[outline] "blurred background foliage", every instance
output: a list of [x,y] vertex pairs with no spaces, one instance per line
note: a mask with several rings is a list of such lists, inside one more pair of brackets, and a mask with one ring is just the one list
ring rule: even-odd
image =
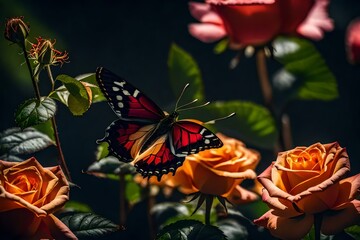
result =
[[[103,66],[123,77],[141,89],[163,108],[170,110],[175,98],[168,72],[168,57],[171,44],[175,43],[193,56],[200,68],[206,100],[212,101],[225,100],[249,100],[262,105],[262,96],[257,78],[255,58],[241,58],[238,66],[234,70],[229,70],[229,62],[238,53],[228,50],[217,56],[213,51],[215,44],[205,44],[190,36],[187,30],[187,24],[194,21],[188,10],[187,1],[166,0],[148,1],[143,0],[133,1],[114,0],[81,2],[66,0],[59,2],[39,0],[28,1],[14,0],[10,1],[0,0],[0,22],[4,23],[6,18],[22,15],[31,26],[30,41],[39,36],[56,39],[57,49],[69,51],[70,61],[61,68],[54,68],[54,75],[65,74],[72,76],[95,72],[96,67]],[[314,43],[337,80],[339,95],[338,99],[331,101],[294,101],[287,108],[291,121],[294,146],[309,145],[315,142],[327,143],[338,141],[342,147],[346,147],[349,154],[353,173],[359,172],[360,120],[360,67],[351,65],[347,62],[344,41],[346,28],[350,21],[360,15],[360,2],[356,0],[332,0],[329,9],[330,15],[335,21],[335,30],[326,34],[323,40]],[[86,202],[93,211],[118,223],[119,182],[108,179],[101,179],[82,173],[96,158],[95,152],[97,147],[95,140],[103,137],[104,130],[116,117],[108,105],[104,102],[92,106],[82,117],[75,117],[62,105],[58,104],[57,120],[64,153],[71,172],[74,183],[81,187],[72,189],[71,199],[78,202]],[[26,67],[18,47],[1,38],[0,43],[1,58],[0,63],[0,131],[15,126],[14,117],[15,110],[24,100],[33,97],[33,91]],[[274,158],[271,150],[259,149],[263,156],[257,172],[262,172]],[[147,217],[139,207],[134,214],[137,225],[132,227],[149,227],[145,224]],[[54,148],[41,153],[49,162],[41,161],[45,165],[56,164],[56,152]],[[271,77],[283,66],[279,63],[269,58],[268,66]],[[40,88],[44,89],[48,87],[47,83],[40,82]],[[255,147],[251,143],[247,143],[249,147]],[[210,119],[200,119],[206,121]]]

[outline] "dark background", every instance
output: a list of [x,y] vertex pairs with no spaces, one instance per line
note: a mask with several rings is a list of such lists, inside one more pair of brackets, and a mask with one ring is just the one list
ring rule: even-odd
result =
[[[70,63],[64,64],[62,68],[53,67],[54,75],[62,73],[72,76],[92,72],[99,66],[104,66],[119,74],[144,91],[162,107],[168,106],[175,100],[169,84],[167,69],[167,58],[170,45],[174,42],[193,55],[200,67],[205,84],[205,89],[208,100],[229,100],[234,99],[249,100],[262,104],[262,98],[256,72],[255,58],[242,58],[238,67],[229,71],[228,64],[237,53],[229,50],[220,55],[213,54],[214,44],[205,44],[190,36],[187,30],[187,24],[197,21],[191,17],[187,8],[187,1],[182,0],[92,1],[40,1],[0,0],[0,21],[3,29],[5,18],[15,16],[23,16],[31,26],[30,40],[40,35],[46,38],[57,39],[56,48],[69,51]],[[326,143],[337,141],[348,150],[352,166],[352,173],[358,173],[360,168],[359,138],[360,102],[360,66],[350,65],[346,58],[344,39],[347,25],[351,20],[360,15],[360,2],[356,0],[333,0],[330,5],[330,15],[335,21],[335,30],[326,34],[323,40],[314,43],[337,78],[340,96],[337,100],[328,102],[314,101],[293,102],[288,110],[292,126],[294,146],[309,145],[316,142]],[[57,119],[63,150],[75,183],[82,188],[72,190],[70,199],[87,203],[97,213],[118,222],[118,183],[110,180],[99,179],[81,173],[95,160],[96,140],[103,137],[105,129],[116,117],[108,105],[104,102],[92,105],[83,117],[75,117],[62,105],[58,103]],[[24,61],[17,46],[0,38],[0,131],[15,126],[14,113],[17,106],[27,99],[34,97],[32,87]],[[53,164],[57,152],[51,149],[44,154],[40,154],[39,158],[45,166]],[[259,173],[274,159],[269,151],[259,149],[264,156],[257,172]],[[269,71],[271,75],[280,67],[278,63],[268,59]],[[46,76],[42,74],[41,89],[45,94],[49,87]]]

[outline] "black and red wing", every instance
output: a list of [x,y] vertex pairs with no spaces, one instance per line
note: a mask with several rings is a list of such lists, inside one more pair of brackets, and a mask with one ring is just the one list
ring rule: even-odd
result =
[[147,122],[158,122],[166,116],[163,111],[149,98],[138,89],[123,79],[119,77],[110,71],[102,67],[98,67],[96,71],[96,79],[101,90],[107,99],[109,104],[116,114],[121,118],[127,120],[135,120]]
[[119,158],[121,160],[127,162],[131,162],[140,150],[143,142],[152,132],[156,125],[157,124],[150,124],[142,122],[130,121],[125,121],[120,119],[113,122],[105,131],[105,137],[97,142],[107,142],[109,145],[109,151]]
[[162,175],[171,172],[175,174],[176,169],[184,163],[185,157],[179,157],[174,155],[171,150],[171,144],[169,140],[169,135],[163,135],[150,147],[135,160],[134,164],[138,172],[142,174],[143,177],[150,177],[153,175],[157,176],[158,180],[160,181]]
[[172,131],[170,136],[172,145],[171,144],[172,151],[175,155],[179,157],[197,153],[203,150],[213,148],[218,148],[223,145],[222,141],[213,133],[208,129],[202,125],[194,121],[190,120],[181,120],[176,122],[173,126]]

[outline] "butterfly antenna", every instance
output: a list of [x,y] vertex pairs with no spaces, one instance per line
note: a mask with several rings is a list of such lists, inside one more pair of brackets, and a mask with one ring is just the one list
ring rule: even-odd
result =
[[187,108],[185,108],[178,110],[178,112],[182,111],[187,110],[198,108],[206,106],[209,104],[210,104],[210,102],[206,102],[206,103],[200,105]]
[[175,110],[179,109],[178,108],[178,106],[179,102],[183,95],[186,89],[188,88],[189,84],[188,82],[184,87],[178,98],[175,106]]
[[223,120],[227,119],[235,115],[235,112],[232,113],[227,116],[219,118],[205,122],[204,124],[214,124],[216,121]]
[[198,99],[194,99],[194,100],[190,102],[183,105],[177,107],[176,110],[178,110],[184,107],[192,104],[198,101]]

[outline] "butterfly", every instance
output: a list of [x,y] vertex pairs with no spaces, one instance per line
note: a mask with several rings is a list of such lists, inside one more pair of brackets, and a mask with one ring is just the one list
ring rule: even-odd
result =
[[[214,133],[202,125],[200,121],[192,119],[179,120],[178,107],[170,114],[165,112],[140,90],[105,68],[99,67],[96,71],[96,80],[101,90],[112,109],[118,117],[105,131],[105,137],[97,142],[108,142],[110,152],[122,161],[129,162],[135,166],[137,170],[144,177],[150,177],[154,175],[160,180],[163,174],[175,173],[178,167],[181,166],[187,155],[194,154],[206,149],[222,147],[223,143]],[[191,104],[196,100],[183,106]]]

